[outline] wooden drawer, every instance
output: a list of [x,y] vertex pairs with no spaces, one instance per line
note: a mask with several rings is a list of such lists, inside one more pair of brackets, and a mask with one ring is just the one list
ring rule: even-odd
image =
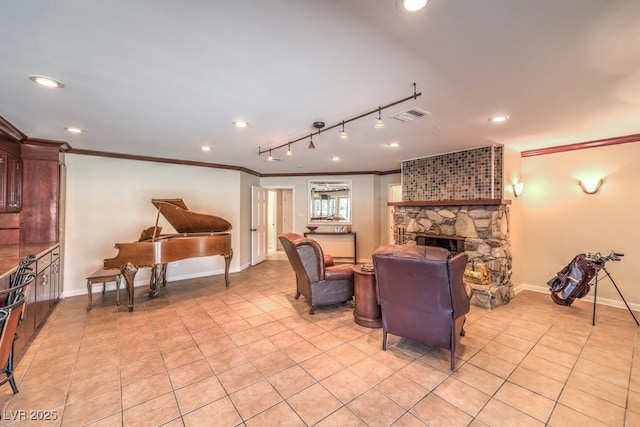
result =
[[38,273],[42,271],[48,267],[51,264],[52,260],[52,252],[48,252],[43,255],[37,259],[36,264],[37,262],[37,271]]

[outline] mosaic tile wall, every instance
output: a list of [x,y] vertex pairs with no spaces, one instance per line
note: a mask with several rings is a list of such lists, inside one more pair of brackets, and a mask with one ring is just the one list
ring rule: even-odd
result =
[[[503,166],[503,147],[498,145],[405,161],[402,162],[402,201],[457,200],[492,199],[492,186],[495,190],[493,198],[498,199],[502,198]],[[494,179],[492,184],[491,175],[492,168],[494,172]],[[494,154],[492,165],[492,150]]]

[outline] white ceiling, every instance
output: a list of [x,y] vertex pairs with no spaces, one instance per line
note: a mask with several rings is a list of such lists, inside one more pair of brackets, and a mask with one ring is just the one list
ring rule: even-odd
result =
[[[395,170],[402,160],[497,143],[512,147],[518,151],[640,133],[640,0],[430,0],[427,8],[413,15],[399,12],[393,0],[110,0],[4,1],[0,7],[0,114],[30,137],[62,140],[79,149],[208,162],[243,167],[264,174]],[[271,154],[282,161],[266,162],[267,155],[258,156],[259,147],[266,150],[314,132],[313,121],[323,121],[329,126],[411,95],[414,81],[422,96],[383,111],[386,128],[374,129],[375,114],[347,124],[348,141],[340,140],[337,128],[313,137],[317,150],[307,150],[308,140],[291,145],[294,156],[286,157],[284,148]],[[406,124],[387,116],[414,106],[432,114]],[[67,87],[53,90],[37,86],[27,78],[35,73],[60,79]],[[503,124],[490,124],[488,117],[506,113],[512,118]],[[240,118],[251,122],[247,129],[234,128],[230,123]],[[63,129],[69,125],[86,129],[82,135],[71,135]],[[200,152],[201,145],[210,145],[211,152]],[[387,146],[398,141],[398,149]]]

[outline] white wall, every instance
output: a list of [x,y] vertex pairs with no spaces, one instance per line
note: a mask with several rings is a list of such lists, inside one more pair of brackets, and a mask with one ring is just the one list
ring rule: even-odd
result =
[[[67,180],[64,294],[68,296],[86,293],[86,277],[102,266],[104,259],[114,257],[117,253],[114,244],[118,242],[132,242],[137,240],[142,230],[155,224],[156,209],[151,202],[151,198],[182,198],[190,210],[219,216],[233,224],[232,241],[234,256],[230,269],[237,272],[248,259],[246,238],[242,238],[241,229],[248,229],[250,190],[246,190],[246,185],[258,181],[247,174],[229,170],[176,165],[79,155],[66,154]],[[174,279],[224,273],[224,259],[220,256],[184,260],[168,267],[168,279]],[[147,283],[148,269],[141,269],[136,277],[136,283],[141,284]],[[163,227],[162,233],[173,233],[173,228],[161,217],[159,224]]]
[[[546,282],[578,253],[620,251],[626,254],[621,262],[611,262],[606,265],[628,302],[640,305],[640,287],[637,282],[640,275],[640,230],[638,223],[640,200],[637,196],[637,187],[640,182],[640,168],[637,163],[640,156],[640,142],[522,158],[523,195],[516,200],[521,203],[519,216],[522,223],[522,243],[521,247],[522,283],[547,291]],[[598,194],[586,195],[578,185],[578,178],[605,176],[605,182]],[[621,301],[612,284],[606,279],[599,284],[598,297]]]

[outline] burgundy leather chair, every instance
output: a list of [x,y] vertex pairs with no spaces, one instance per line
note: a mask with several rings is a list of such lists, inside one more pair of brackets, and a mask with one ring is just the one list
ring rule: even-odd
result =
[[463,276],[468,257],[463,252],[452,257],[448,250],[436,247],[409,245],[381,245],[375,249],[372,256],[375,270],[378,301],[381,307],[382,317],[383,341],[382,348],[386,351],[387,337],[389,333],[441,348],[448,348],[451,353],[451,370],[455,369],[455,350],[464,334],[463,325],[470,307],[469,298],[463,282]]
[[309,313],[314,314],[317,306],[333,304],[346,301],[352,298],[354,290],[353,281],[353,264],[346,264],[334,265],[332,257],[325,257],[321,247],[316,241],[294,233],[286,233],[278,237],[296,275],[296,300],[303,294],[311,305]]

